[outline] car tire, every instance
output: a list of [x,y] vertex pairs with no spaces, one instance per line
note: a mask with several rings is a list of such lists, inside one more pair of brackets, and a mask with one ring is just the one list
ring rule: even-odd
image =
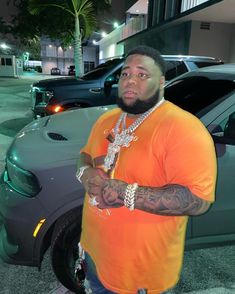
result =
[[51,249],[51,261],[54,272],[59,281],[68,289],[76,293],[83,294],[85,293],[84,286],[84,281],[85,277],[83,261],[82,257],[79,251],[79,244],[81,229],[81,209],[77,210],[73,210],[63,217],[56,223],[52,238]]

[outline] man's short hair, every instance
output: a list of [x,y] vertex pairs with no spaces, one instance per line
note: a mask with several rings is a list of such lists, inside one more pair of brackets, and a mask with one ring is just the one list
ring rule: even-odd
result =
[[147,56],[153,59],[155,62],[159,67],[163,75],[165,74],[166,66],[165,62],[161,55],[159,51],[154,48],[144,45],[140,45],[132,49],[126,54],[125,58],[126,58],[131,55],[137,54]]

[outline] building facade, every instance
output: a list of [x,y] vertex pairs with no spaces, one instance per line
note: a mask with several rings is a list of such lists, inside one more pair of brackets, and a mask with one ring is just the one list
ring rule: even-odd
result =
[[116,43],[114,43],[114,38],[109,36],[103,39],[99,43],[102,60],[106,60],[110,58],[110,51],[106,48],[112,46],[113,53],[117,51],[113,48],[118,47],[122,48],[123,53],[140,44],[144,44],[152,46],[159,50],[163,54],[174,54],[197,55],[211,56],[223,59],[226,62],[235,62],[235,0],[138,0],[127,10],[127,18],[125,23],[117,29],[111,34],[116,35]]
[[[61,47],[59,42],[54,41],[54,42],[47,38],[41,38],[41,49],[42,71],[45,74],[50,74],[52,68],[59,68],[62,75],[68,75],[68,69],[70,65],[74,65],[74,50],[72,46],[67,47],[69,48],[64,49]],[[84,72],[91,70],[98,64],[98,54],[96,46],[83,46],[83,54]]]

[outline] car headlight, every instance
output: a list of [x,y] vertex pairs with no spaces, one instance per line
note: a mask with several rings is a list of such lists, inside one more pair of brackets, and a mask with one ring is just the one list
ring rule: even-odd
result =
[[4,181],[14,190],[23,195],[27,197],[34,197],[41,189],[40,185],[36,176],[30,172],[19,167],[8,160],[6,162],[6,169],[4,175]]
[[47,90],[44,88],[37,87],[32,85],[30,90],[32,99],[33,99],[33,103],[38,104],[42,104],[46,105],[49,101],[54,95],[54,91],[50,90]]

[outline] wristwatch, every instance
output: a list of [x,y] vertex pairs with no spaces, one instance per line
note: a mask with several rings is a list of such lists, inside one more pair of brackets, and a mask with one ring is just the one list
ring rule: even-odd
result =
[[82,183],[81,178],[85,170],[90,167],[89,165],[85,165],[85,166],[80,167],[77,172],[76,175],[77,180],[81,183]]

